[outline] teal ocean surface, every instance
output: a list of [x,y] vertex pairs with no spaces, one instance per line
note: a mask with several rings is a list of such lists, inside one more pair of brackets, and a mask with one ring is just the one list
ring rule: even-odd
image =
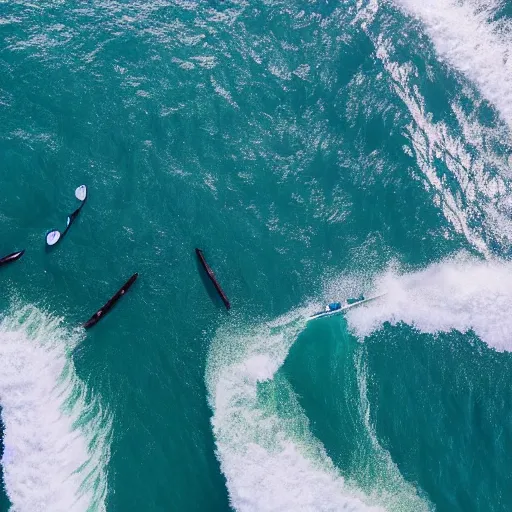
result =
[[[501,0],[254,0],[132,0],[50,1],[0,0],[0,257],[25,248],[23,259],[0,268],[0,353],[1,467],[0,512],[236,511],[241,512],[392,511],[512,511],[512,157],[512,7]],[[385,292],[386,297],[341,315],[306,322],[307,317],[330,301]],[[66,237],[50,250],[44,245],[47,231],[65,228],[65,219],[78,205],[73,192],[81,184],[88,185],[88,200]],[[112,311],[90,331],[79,327],[136,271],[140,277]],[[227,312],[196,259],[195,248],[200,246],[232,303]]]

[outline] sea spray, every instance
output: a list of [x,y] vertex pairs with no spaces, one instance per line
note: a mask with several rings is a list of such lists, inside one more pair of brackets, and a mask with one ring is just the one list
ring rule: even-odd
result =
[[0,397],[5,447],[2,459],[5,487],[15,512],[51,511],[56,512],[106,510],[107,466],[110,455],[111,414],[102,408],[99,397],[90,392],[82,381],[77,377],[72,358],[72,350],[80,342],[80,333],[63,327],[60,320],[32,306],[13,307],[0,323]]
[[501,351],[510,351],[512,347],[512,318],[509,313],[512,308],[512,263],[494,260],[483,261],[464,253],[431,265],[422,270],[411,272],[404,272],[394,267],[380,275],[375,281],[377,288],[389,292],[386,297],[367,306],[349,312],[347,316],[349,327],[362,340],[387,322],[394,325],[400,322],[407,323],[422,332],[431,333],[447,332],[454,330],[462,332],[473,331],[489,346]]

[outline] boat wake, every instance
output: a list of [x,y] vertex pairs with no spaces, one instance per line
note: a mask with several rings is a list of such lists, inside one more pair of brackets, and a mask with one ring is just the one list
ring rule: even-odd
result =
[[[390,454],[381,446],[371,421],[370,404],[367,395],[367,369],[361,352],[356,356],[355,367],[359,396],[355,397],[364,432],[358,434],[367,461],[361,461],[361,467],[367,467],[373,481],[366,475],[356,482],[353,475],[347,479],[329,457],[322,443],[311,432],[308,419],[294,391],[280,370],[292,345],[305,327],[305,319],[310,312],[308,308],[251,329],[232,330],[221,327],[214,340],[209,353],[206,378],[218,459],[226,479],[232,506],[238,511],[293,510],[428,510],[431,505],[422,498],[422,492],[404,480]],[[473,331],[488,345],[498,350],[512,350],[512,321],[509,312],[512,307],[512,264],[478,259],[465,253],[415,272],[401,272],[393,267],[374,280],[374,289],[387,290],[388,294],[379,300],[345,313],[349,328],[360,340],[380,329],[387,322],[394,324],[404,322],[423,332],[434,334],[456,330],[462,332]],[[344,292],[352,290],[357,283],[350,279],[348,284],[337,282]],[[342,293],[331,286],[327,291],[332,294]]]
[[102,408],[99,398],[89,391],[75,373],[71,352],[80,340],[79,334],[71,332],[60,325],[60,320],[43,313],[32,305],[13,309],[0,323],[0,397],[1,415],[4,428],[4,452],[2,458],[5,488],[14,512],[58,512],[104,510],[107,491],[107,466],[110,455],[111,416]]
[[[308,311],[295,311],[273,322],[250,329],[244,328],[237,331],[221,327],[213,341],[208,358],[206,377],[210,406],[213,412],[212,424],[217,448],[216,453],[227,482],[231,504],[238,511],[279,511],[386,510],[428,510],[427,504],[420,498],[412,485],[405,482],[388,454],[378,443],[374,435],[373,455],[380,469],[378,481],[363,492],[357,483],[344,477],[327,454],[323,445],[310,431],[309,422],[291,386],[279,372],[291,346],[304,328]],[[367,415],[368,407],[363,407],[361,414]],[[366,425],[370,428],[368,415]],[[380,465],[385,460],[386,468]]]

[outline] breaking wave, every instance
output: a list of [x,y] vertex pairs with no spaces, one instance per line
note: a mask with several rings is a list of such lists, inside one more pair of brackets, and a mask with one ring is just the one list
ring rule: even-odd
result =
[[60,320],[31,306],[15,308],[0,321],[0,397],[1,415],[4,428],[4,452],[2,458],[5,488],[14,512],[37,512],[102,511],[106,508],[107,482],[107,466],[110,456],[111,415],[102,407],[99,397],[92,393],[78,377],[73,364],[72,351],[80,340],[80,335],[63,327]]
[[[381,470],[370,492],[362,492],[357,483],[344,477],[327,454],[323,445],[309,430],[309,421],[289,383],[278,373],[289,349],[305,326],[304,316],[309,312],[305,310],[292,313],[273,322],[250,329],[244,328],[239,331],[223,328],[218,331],[209,353],[206,377],[210,405],[213,412],[212,424],[217,448],[216,453],[227,481],[231,504],[237,511],[323,511],[346,510],[356,511],[399,510],[428,510],[427,504],[420,498],[412,485],[405,482],[388,454],[378,443],[369,423],[369,405],[363,399],[361,413],[374,441],[372,455]],[[360,384],[365,382],[364,374],[361,370]],[[265,391],[264,386],[270,386],[273,391]],[[365,386],[360,391],[366,396]]]

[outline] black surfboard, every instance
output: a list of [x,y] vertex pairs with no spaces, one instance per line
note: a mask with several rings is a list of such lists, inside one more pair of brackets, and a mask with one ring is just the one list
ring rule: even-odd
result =
[[25,249],[21,251],[12,253],[2,258],[0,258],[0,266],[13,262],[21,258],[25,252]]
[[196,248],[195,250],[198,257],[205,271],[215,287],[225,306],[229,311],[230,307],[230,303],[226,295],[218,282],[214,273],[206,261],[204,257],[203,253],[200,249]]
[[83,324],[83,328],[87,329],[95,325],[105,316],[116,303],[128,290],[133,284],[138,277],[138,273],[134,273],[130,278],[103,307],[98,310],[88,321]]

